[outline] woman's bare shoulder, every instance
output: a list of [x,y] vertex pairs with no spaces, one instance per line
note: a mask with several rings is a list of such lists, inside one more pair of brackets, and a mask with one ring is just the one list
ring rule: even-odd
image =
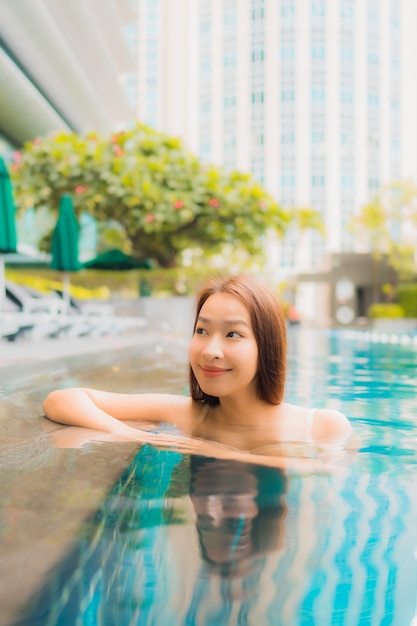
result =
[[303,435],[316,443],[333,443],[336,441],[344,441],[352,434],[352,427],[347,417],[341,412],[337,410],[326,408],[310,408],[288,403],[284,403],[283,408],[286,414],[298,421]]
[[341,412],[337,410],[325,408],[317,408],[314,413],[314,420],[312,426],[312,433],[314,441],[325,443],[333,443],[339,441],[345,441],[352,435],[352,427],[350,422],[346,416]]

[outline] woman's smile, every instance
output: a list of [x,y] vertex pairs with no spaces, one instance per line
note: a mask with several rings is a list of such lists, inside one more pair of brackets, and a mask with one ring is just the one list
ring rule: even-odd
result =
[[204,376],[211,378],[212,377],[216,377],[221,376],[231,371],[231,369],[209,366],[201,365],[199,366]]

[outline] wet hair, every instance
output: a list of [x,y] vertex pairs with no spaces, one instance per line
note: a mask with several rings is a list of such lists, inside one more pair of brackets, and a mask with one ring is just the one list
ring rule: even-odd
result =
[[[249,312],[251,324],[257,345],[258,351],[257,394],[259,399],[270,404],[276,405],[282,402],[284,394],[286,367],[286,354],[287,346],[285,317],[280,303],[276,295],[269,287],[250,275],[241,274],[233,276],[213,276],[204,284],[197,295],[193,333],[194,334],[200,312],[204,304],[211,295],[218,293],[229,294],[239,299]],[[219,398],[206,394],[202,391],[190,365],[189,376],[190,392],[193,400],[214,406],[219,404]]]

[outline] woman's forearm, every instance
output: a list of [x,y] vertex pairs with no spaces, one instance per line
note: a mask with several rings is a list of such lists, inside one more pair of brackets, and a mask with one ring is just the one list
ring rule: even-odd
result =
[[105,432],[121,435],[127,434],[132,431],[131,427],[102,410],[93,402],[86,391],[81,388],[74,388],[72,389],[60,390],[54,391],[48,395],[43,403],[42,407],[46,417],[56,422],[68,425],[81,426]]

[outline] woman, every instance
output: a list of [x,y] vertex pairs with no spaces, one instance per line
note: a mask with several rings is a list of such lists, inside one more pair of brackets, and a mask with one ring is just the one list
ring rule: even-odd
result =
[[191,397],[162,394],[120,394],[84,388],[73,388],[55,391],[48,395],[43,405],[45,415],[51,420],[65,424],[85,427],[110,434],[115,437],[153,443],[159,445],[173,445],[173,436],[169,434],[154,434],[136,426],[142,422],[162,422],[174,424],[186,438],[174,437],[176,446],[190,446],[190,450],[197,451],[190,438],[210,439],[240,450],[260,453],[277,445],[290,442],[314,443],[319,445],[344,443],[351,433],[351,426],[342,412],[326,409],[307,409],[283,402],[286,364],[286,324],[277,296],[265,285],[247,274],[229,277],[212,277],[202,288],[197,297],[195,323],[189,350]]

